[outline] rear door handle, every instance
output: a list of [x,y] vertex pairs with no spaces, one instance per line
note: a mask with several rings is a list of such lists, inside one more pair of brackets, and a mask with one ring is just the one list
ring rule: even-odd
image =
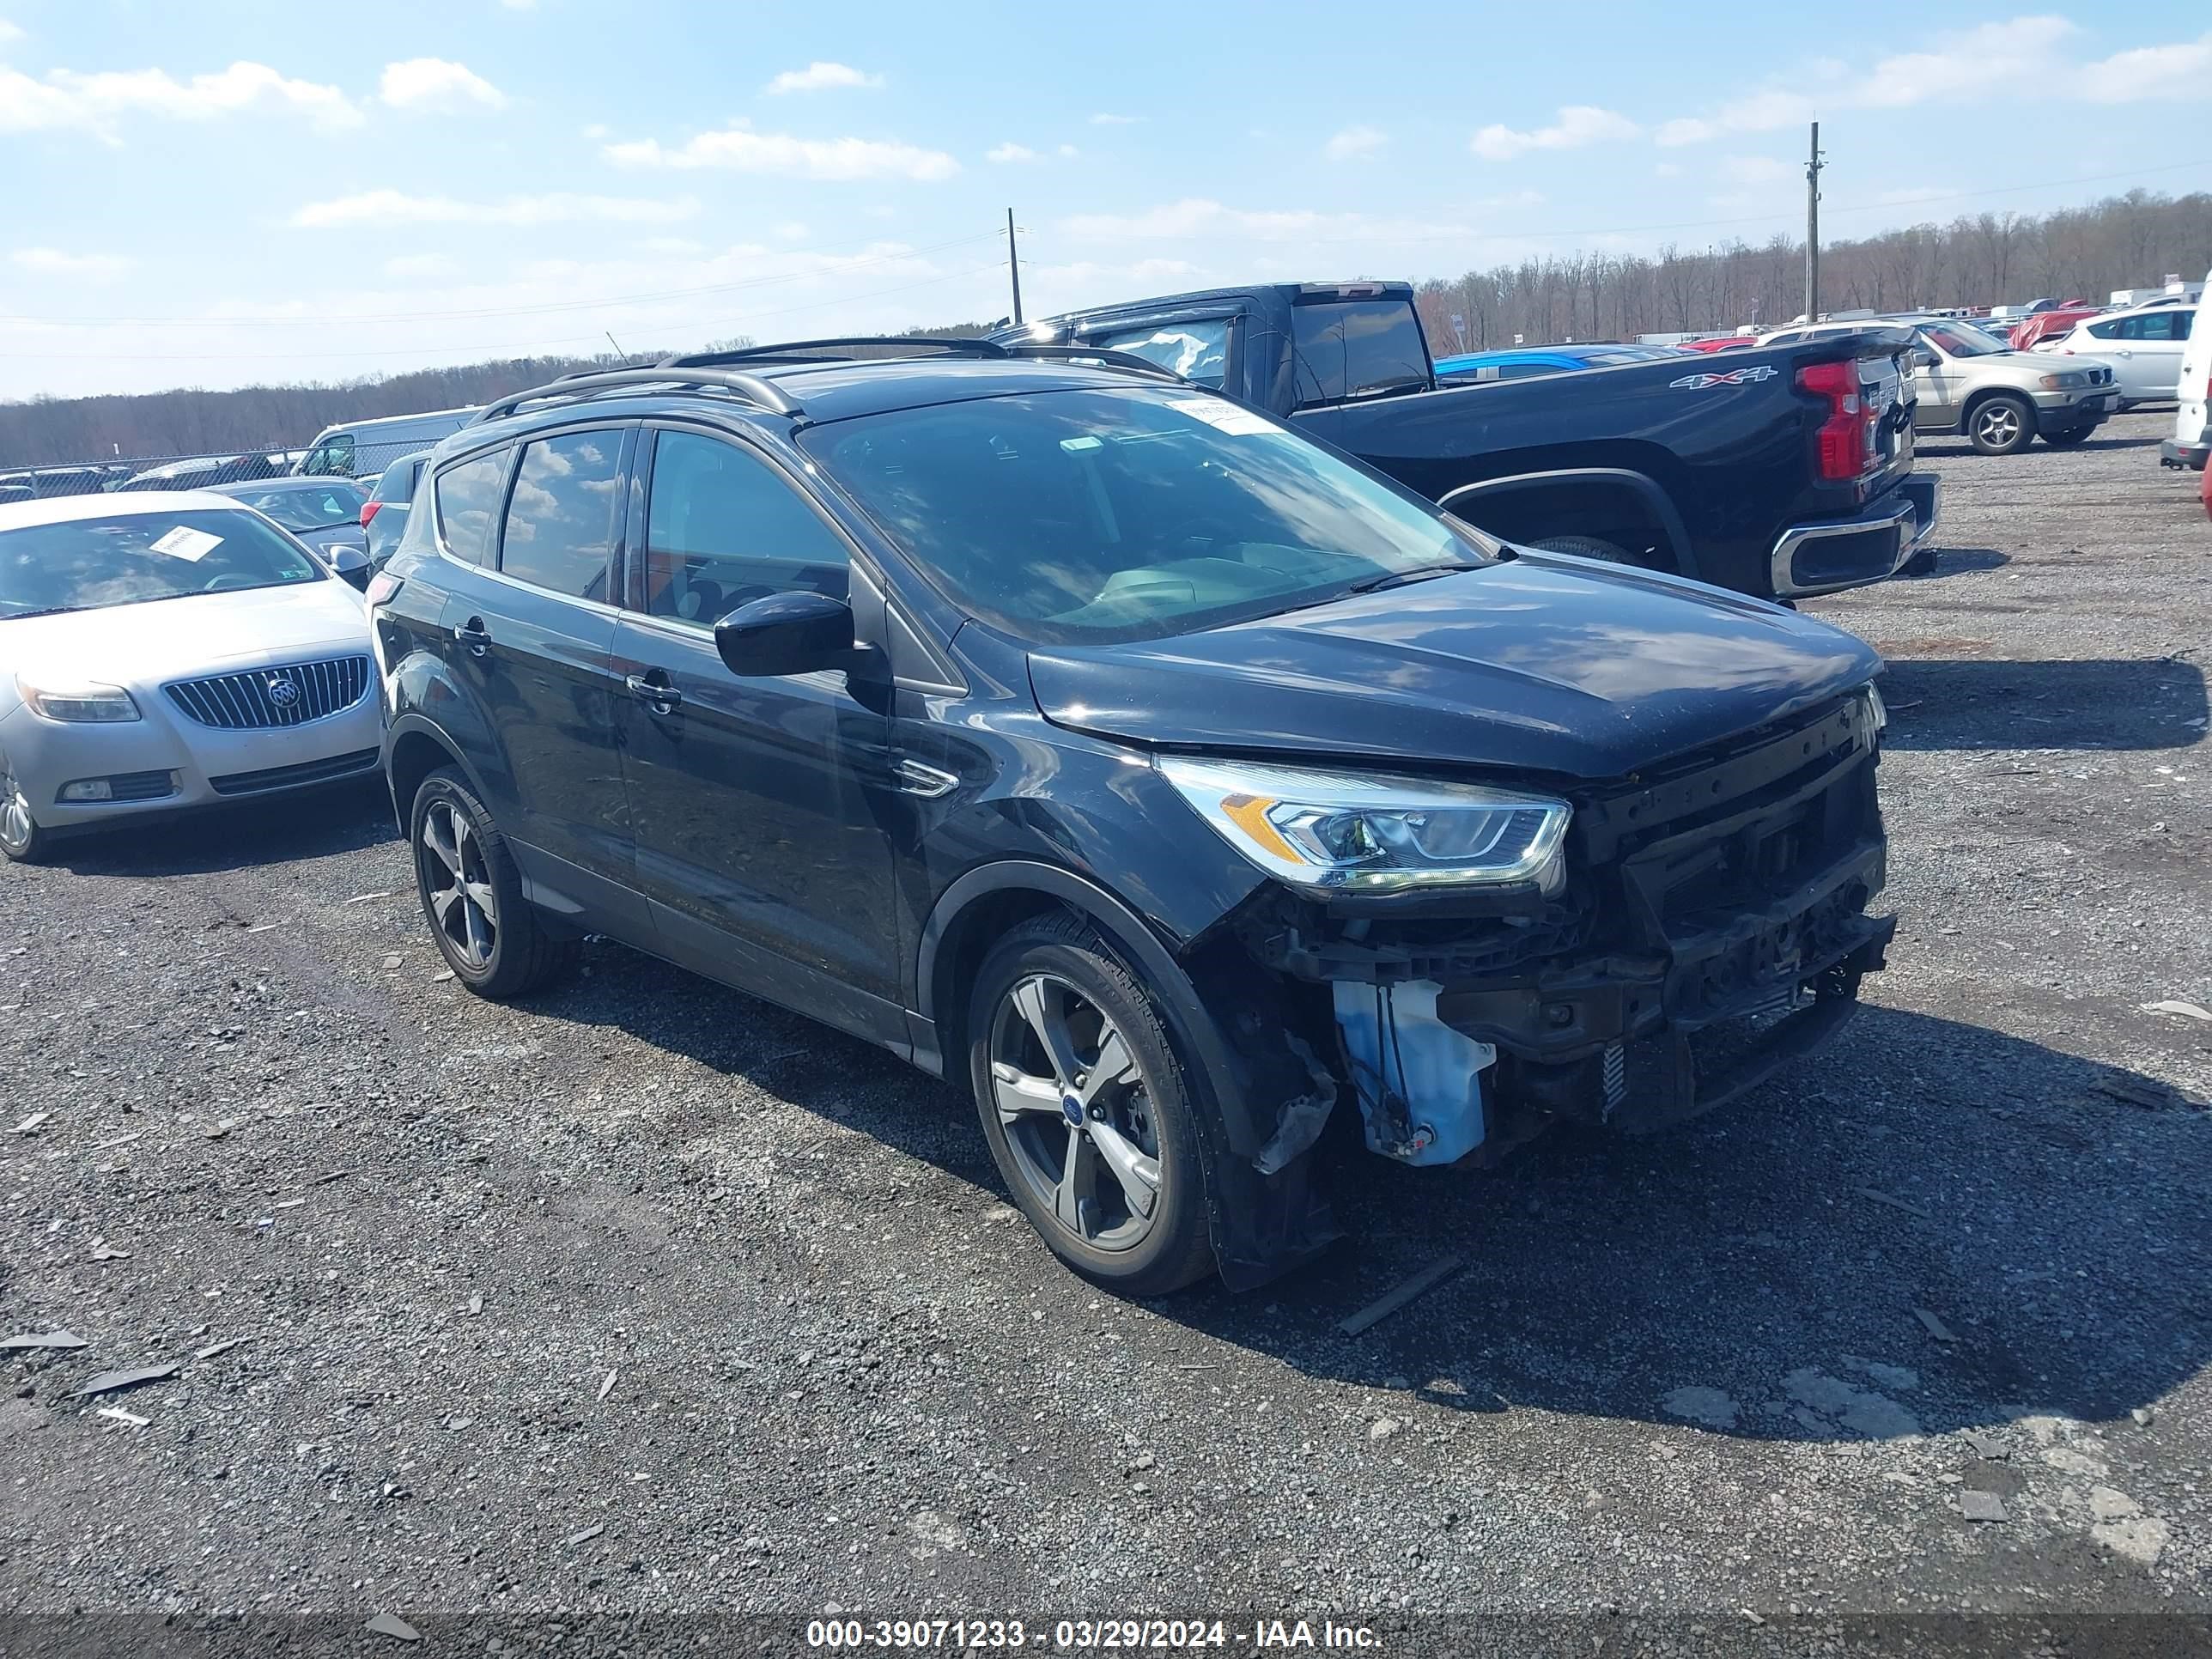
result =
[[634,697],[658,714],[673,714],[683,701],[682,694],[668,683],[665,676],[656,670],[650,674],[630,674],[626,678],[626,685]]
[[480,657],[486,655],[491,644],[491,637],[480,618],[472,617],[465,623],[456,627],[453,631],[454,639],[464,646],[474,655]]

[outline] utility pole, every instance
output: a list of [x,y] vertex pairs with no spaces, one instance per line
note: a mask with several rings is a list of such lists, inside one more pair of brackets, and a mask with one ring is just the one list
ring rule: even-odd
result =
[[1006,228],[1012,296],[1012,322],[1019,326],[1024,321],[1018,273],[1018,260],[1013,210],[1009,207],[1006,215]]
[[1820,251],[1818,208],[1820,200],[1819,175],[1824,166],[1819,140],[1819,123],[1811,123],[1810,150],[1806,175],[1808,182],[1808,221],[1805,289],[1805,318],[1808,324],[1819,321],[1819,268]]

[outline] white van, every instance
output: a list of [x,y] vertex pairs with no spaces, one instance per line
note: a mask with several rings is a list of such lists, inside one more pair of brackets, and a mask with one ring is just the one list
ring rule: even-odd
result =
[[340,475],[367,480],[375,480],[393,460],[416,451],[428,449],[468,423],[478,411],[474,406],[428,413],[343,422],[325,428],[294,471],[301,475]]
[[2161,465],[2203,471],[2212,453],[2212,272],[2208,272],[2203,292],[2197,303],[2195,325],[2184,348],[2177,395],[2179,400],[2174,434],[2160,445]]

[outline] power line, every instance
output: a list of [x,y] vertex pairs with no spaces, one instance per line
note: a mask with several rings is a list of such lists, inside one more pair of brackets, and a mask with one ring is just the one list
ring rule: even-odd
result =
[[[337,324],[400,322],[549,314],[652,303],[837,275],[872,265],[909,259],[998,237],[1000,231],[994,229],[921,246],[842,262],[833,267],[775,274],[720,283],[571,301],[553,301],[514,307],[368,313],[320,313],[286,318],[156,317],[97,317],[48,318],[27,315],[0,315],[0,322],[59,327],[125,326],[212,328],[325,326]],[[784,258],[829,255],[829,249],[784,250]]]
[[[544,348],[601,338],[598,333],[492,344],[434,345],[334,350],[244,353],[229,351],[187,354],[120,353],[0,353],[0,361],[169,362],[296,361],[322,359],[405,356],[420,357],[451,353],[488,355],[534,352]],[[913,291],[986,271],[1000,272],[1004,264],[996,258],[986,264],[941,273],[919,282],[763,312],[753,312],[729,317],[658,325],[669,333],[692,334]]]

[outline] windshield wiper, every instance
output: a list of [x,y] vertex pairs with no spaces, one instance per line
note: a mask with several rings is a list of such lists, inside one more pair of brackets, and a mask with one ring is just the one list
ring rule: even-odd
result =
[[60,614],[72,613],[91,608],[83,606],[59,605],[21,611],[0,612],[0,620],[18,620]]
[[1419,566],[1395,571],[1386,572],[1355,581],[1341,591],[1345,595],[1363,594],[1395,587],[1448,574],[1486,568],[1483,563],[1471,562],[1451,562]]

